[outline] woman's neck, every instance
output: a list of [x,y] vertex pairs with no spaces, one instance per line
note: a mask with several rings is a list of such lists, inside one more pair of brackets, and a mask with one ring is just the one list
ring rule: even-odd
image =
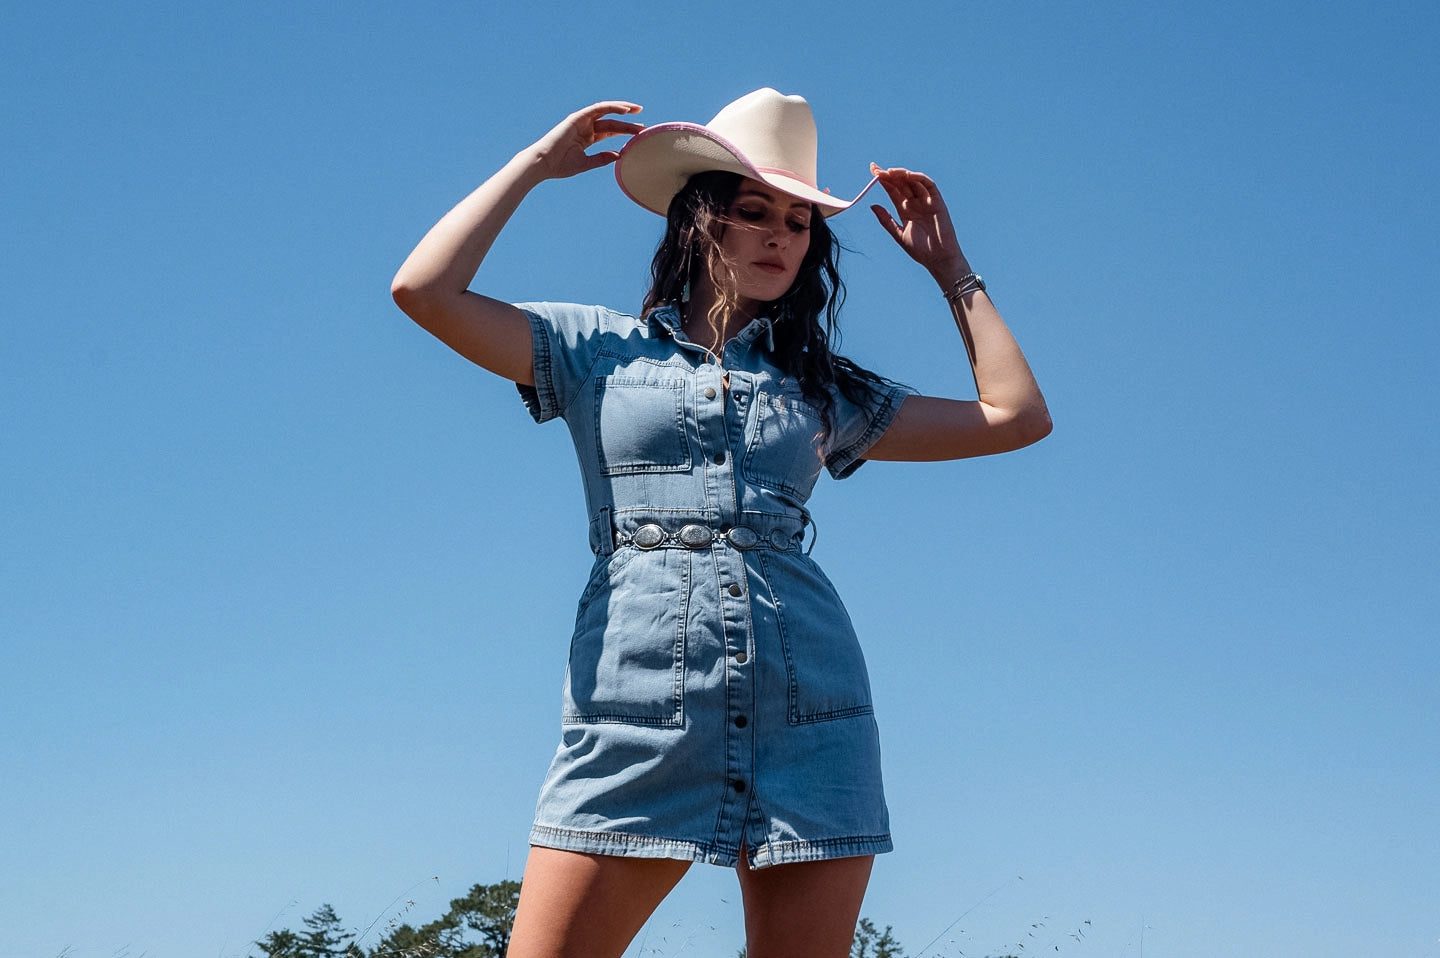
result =
[[688,339],[720,355],[725,344],[751,321],[755,304],[742,300],[734,309],[723,315],[723,323],[718,324],[712,314],[720,297],[708,282],[695,282],[690,300],[681,305],[682,327]]

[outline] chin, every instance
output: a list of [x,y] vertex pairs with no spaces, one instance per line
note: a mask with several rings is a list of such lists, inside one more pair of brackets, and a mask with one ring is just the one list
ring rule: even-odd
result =
[[742,292],[742,296],[757,304],[767,305],[784,297],[793,285],[793,279],[789,282],[784,284],[774,283],[758,284],[749,290]]

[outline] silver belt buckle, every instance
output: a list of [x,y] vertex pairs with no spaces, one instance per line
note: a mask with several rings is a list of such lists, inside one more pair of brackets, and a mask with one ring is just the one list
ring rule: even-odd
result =
[[713,540],[713,534],[709,528],[698,524],[687,524],[679,530],[678,537],[681,544],[690,549],[700,549],[709,546]]
[[638,548],[644,550],[651,550],[656,548],[664,542],[666,535],[662,527],[657,524],[650,523],[641,526],[631,535],[631,542]]

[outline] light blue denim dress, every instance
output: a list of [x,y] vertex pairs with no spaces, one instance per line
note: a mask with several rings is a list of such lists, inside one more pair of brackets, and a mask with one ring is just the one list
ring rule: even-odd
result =
[[520,391],[537,422],[561,416],[569,425],[583,477],[595,563],[579,603],[562,700],[562,739],[539,796],[531,843],[586,853],[675,858],[735,866],[743,852],[750,867],[888,852],[892,848],[868,676],[852,623],[832,585],[803,548],[808,498],[823,466],[837,479],[850,475],[896,414],[906,390],[889,386],[869,405],[858,406],[836,393],[828,433],[823,416],[772,361],[768,321],[754,320],[715,357],[686,339],[675,308],[660,308],[644,320],[598,307],[521,303],[532,324],[535,386]]

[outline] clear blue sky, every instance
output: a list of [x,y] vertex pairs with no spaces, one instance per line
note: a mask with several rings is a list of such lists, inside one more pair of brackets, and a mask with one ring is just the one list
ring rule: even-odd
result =
[[[571,109],[612,96],[642,102],[644,121],[705,120],[728,100],[764,84],[810,98],[821,126],[821,179],[839,195],[859,189],[869,161],[928,170],[946,192],[968,251],[1036,366],[1057,424],[1044,444],[993,461],[873,466],[817,492],[818,558],[846,596],[871,658],[897,852],[879,859],[865,910],[915,953],[963,915],[925,954],[978,956],[1014,945],[1065,956],[1440,955],[1440,675],[1436,473],[1440,470],[1439,15],[1434,3],[729,3],[57,3],[8,9],[0,49],[3,347],[0,351],[0,958],[241,958],[252,940],[329,902],[373,944],[388,919],[431,920],[471,884],[520,876],[534,794],[558,735],[557,698],[574,606],[588,563],[578,476],[563,426],[534,427],[509,386],[450,354],[392,307],[388,279],[433,219]],[[476,282],[495,296],[637,305],[659,224],[599,173],[543,187],[523,206]],[[860,209],[835,221],[849,247],[846,350],[859,361],[931,393],[967,395],[963,352],[937,291]],[[729,956],[742,944],[733,874],[697,867],[628,954]]]

